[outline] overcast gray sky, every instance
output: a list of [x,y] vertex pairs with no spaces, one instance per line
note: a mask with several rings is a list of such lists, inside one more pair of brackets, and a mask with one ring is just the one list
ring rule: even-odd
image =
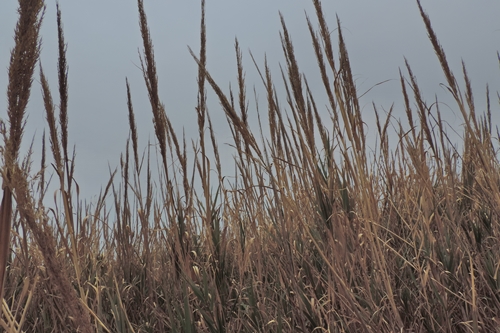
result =
[[[137,2],[133,0],[88,0],[84,1],[60,1],[68,52],[69,78],[69,128],[70,142],[77,150],[76,178],[86,198],[96,194],[108,178],[108,164],[113,168],[119,165],[119,156],[124,150],[129,131],[126,106],[125,77],[129,79],[138,124],[140,149],[145,148],[148,139],[154,140],[152,117],[139,65],[138,49],[143,49],[138,26]],[[404,55],[408,59],[428,101],[432,102],[436,93],[444,101],[447,94],[439,84],[445,81],[429,41],[415,1],[397,0],[323,0],[323,7],[331,29],[336,28],[335,15],[340,17],[358,89],[362,93],[380,81],[393,80],[375,88],[363,98],[363,113],[370,131],[374,132],[372,100],[378,107],[387,109],[395,102],[395,117],[404,119],[398,75],[398,69],[404,67]],[[279,35],[280,28],[279,11],[283,14],[293,39],[301,71],[305,73],[312,87],[323,93],[305,19],[305,11],[316,22],[312,2],[303,0],[207,0],[206,13],[208,51],[208,70],[227,93],[229,84],[236,85],[234,38],[238,38],[242,49],[249,94],[254,84],[260,95],[260,102],[265,102],[263,87],[248,53],[250,49],[261,65],[266,53],[275,78],[279,78],[279,63],[284,64]],[[145,7],[155,48],[161,98],[180,136],[184,127],[188,139],[198,139],[196,126],[197,66],[188,53],[187,45],[199,52],[200,0],[145,0]],[[497,92],[499,85],[499,67],[496,53],[500,44],[500,0],[461,1],[422,0],[422,4],[429,15],[453,70],[459,75],[461,59],[465,61],[472,80],[479,112],[484,110],[485,85],[489,82],[492,92]],[[2,0],[0,6],[0,91],[0,117],[6,120],[7,71],[17,16],[17,0]],[[55,0],[48,0],[42,31],[43,45],[41,60],[55,99],[57,95],[57,37]],[[29,116],[25,138],[27,144],[34,134],[38,144],[46,126],[37,70],[28,111]],[[209,105],[220,145],[231,141],[225,118],[216,99],[210,96]],[[460,131],[461,119],[453,104],[451,109],[441,108],[449,117],[450,125]],[[493,110],[498,111],[498,104],[493,98]],[[252,102],[249,110],[256,110]]]

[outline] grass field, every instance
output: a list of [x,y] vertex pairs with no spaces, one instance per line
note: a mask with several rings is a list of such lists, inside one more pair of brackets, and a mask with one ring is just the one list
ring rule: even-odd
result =
[[[328,101],[329,117],[317,103],[295,58],[293,42],[282,17],[283,73],[273,74],[266,63],[257,64],[266,90],[267,110],[259,110],[260,128],[250,128],[248,99],[240,48],[236,42],[238,84],[234,91],[224,92],[207,70],[204,14],[201,21],[199,54],[192,53],[194,66],[199,67],[197,113],[199,138],[192,144],[175,131],[160,99],[153,48],[142,0],[138,0],[139,25],[143,41],[141,64],[150,101],[157,144],[144,151],[139,146],[132,97],[127,81],[130,136],[118,170],[113,174],[95,203],[84,205],[76,196],[75,154],[68,145],[68,95],[66,49],[60,9],[57,16],[59,44],[58,88],[50,88],[39,61],[43,0],[20,0],[19,20],[15,30],[15,43],[9,67],[8,118],[1,123],[3,196],[0,211],[0,288],[1,306],[0,331],[11,332],[500,332],[500,170],[497,155],[499,135],[492,124],[489,93],[486,114],[477,114],[465,65],[458,75],[452,72],[427,15],[417,0],[424,25],[445,77],[447,92],[455,101],[454,110],[463,117],[462,143],[449,141],[437,100],[425,102],[409,63],[400,73],[401,92],[405,102],[404,121],[395,121],[391,113],[375,111],[378,147],[368,147],[357,93],[340,24],[323,15],[320,0],[313,0],[318,28],[308,20],[312,44]],[[32,161],[29,153],[20,151],[29,96],[33,81],[41,82],[48,127],[41,143],[32,146],[42,151],[42,161]],[[230,183],[222,172],[219,148],[207,107],[207,90],[215,91],[231,130],[238,176]],[[58,204],[46,207],[48,182],[51,174]],[[277,97],[273,82],[284,80],[286,95]],[[159,179],[154,179],[152,169],[159,165]],[[57,91],[58,103],[53,101],[52,92]],[[195,159],[188,160],[188,152],[194,152]]]

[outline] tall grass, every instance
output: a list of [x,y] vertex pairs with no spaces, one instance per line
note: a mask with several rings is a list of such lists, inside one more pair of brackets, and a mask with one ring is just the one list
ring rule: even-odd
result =
[[[200,53],[190,52],[198,69],[197,123],[200,137],[189,148],[185,138],[175,131],[158,91],[158,81],[152,41],[142,0],[138,0],[139,24],[143,42],[141,65],[150,101],[159,156],[159,178],[153,180],[151,150],[140,151],[132,97],[132,85],[125,83],[130,133],[118,172],[114,172],[96,202],[84,206],[74,194],[75,153],[68,150],[68,72],[61,11],[57,7],[58,45],[59,115],[41,64],[40,79],[47,121],[51,157],[47,156],[44,134],[40,170],[33,170],[30,151],[22,161],[20,149],[28,100],[40,49],[39,32],[43,11],[43,1],[21,0],[9,72],[7,124],[3,124],[2,162],[3,196],[0,212],[0,273],[2,305],[0,324],[6,332],[347,332],[500,332],[500,238],[499,229],[500,175],[493,128],[488,88],[488,109],[484,115],[476,114],[470,81],[464,64],[460,81],[451,70],[427,14],[417,0],[423,22],[447,83],[447,88],[464,120],[462,152],[458,152],[448,138],[438,101],[426,102],[408,61],[399,75],[408,127],[393,119],[393,108],[384,116],[374,107],[379,147],[367,146],[365,128],[345,41],[338,17],[334,31],[329,27],[319,0],[314,0],[318,28],[306,17],[319,70],[328,100],[328,118],[318,104],[298,63],[285,18],[281,17],[281,39],[286,62],[280,73],[286,95],[277,97],[273,74],[267,63],[256,65],[266,92],[267,110],[258,110],[260,128],[251,128],[248,118],[249,108],[241,49],[236,39],[237,91],[224,92],[207,69],[205,2],[201,0]],[[228,182],[222,172],[219,148],[207,104],[207,88],[214,90],[231,130],[237,174],[235,182]],[[48,186],[47,173],[56,174],[58,205],[46,207],[43,200]],[[196,152],[189,161],[187,149]],[[397,130],[395,135],[388,134],[391,126]],[[389,141],[398,142],[392,150]]]

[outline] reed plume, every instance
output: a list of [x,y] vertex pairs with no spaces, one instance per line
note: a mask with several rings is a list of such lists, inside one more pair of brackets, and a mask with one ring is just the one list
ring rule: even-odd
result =
[[[46,208],[44,196],[50,187],[44,133],[40,171],[31,173],[30,147],[26,158],[19,162],[25,110],[34,69],[39,52],[39,27],[44,7],[40,2],[20,1],[20,15],[9,73],[9,127],[3,127],[3,196],[0,212],[0,272],[5,283],[0,328],[8,332],[30,331],[137,332],[496,332],[500,324],[500,207],[500,164],[497,153],[499,133],[494,139],[489,85],[486,89],[486,113],[479,116],[469,72],[463,62],[458,75],[453,72],[428,15],[419,1],[415,2],[448,88],[464,121],[461,149],[451,140],[439,97],[427,100],[410,63],[405,57],[398,75],[403,103],[392,105],[387,111],[373,102],[376,142],[369,142],[365,115],[355,79],[355,68],[339,18],[332,17],[334,35],[320,0],[313,0],[315,17],[304,16],[327,105],[322,106],[317,96],[318,86],[309,81],[284,15],[278,15],[284,64],[275,72],[265,56],[262,64],[250,53],[266,97],[258,102],[258,87],[254,87],[255,104],[250,99],[241,41],[234,39],[236,89],[225,89],[210,70],[208,16],[205,0],[201,1],[199,53],[189,49],[197,75],[197,97],[193,104],[198,130],[190,155],[188,138],[177,134],[161,100],[152,39],[143,0],[137,0],[142,41],[141,68],[150,103],[156,144],[148,143],[142,154],[129,80],[125,79],[123,117],[128,118],[129,132],[118,170],[110,170],[109,180],[95,203],[85,204],[73,196],[75,160],[68,149],[68,70],[61,12],[57,5],[59,113],[52,97],[46,73],[40,66],[40,80],[55,175],[58,180],[55,206]],[[227,147],[233,150],[234,175],[223,174],[230,161],[221,154],[214,122],[224,116],[231,134]],[[209,98],[215,98],[220,105],[209,109]],[[153,171],[156,148],[158,176]]]
[[12,196],[16,186],[15,179],[19,171],[18,164],[19,152],[22,140],[25,122],[25,112],[29,100],[34,70],[40,54],[40,40],[39,33],[43,16],[44,3],[40,0],[19,0],[19,18],[14,35],[15,45],[11,52],[10,63],[8,73],[9,82],[7,91],[8,107],[7,111],[9,124],[9,129],[3,132],[5,146],[3,153],[4,165],[2,169],[3,191],[2,203],[0,207],[0,300],[2,300],[5,272],[10,250],[10,234],[12,214]]

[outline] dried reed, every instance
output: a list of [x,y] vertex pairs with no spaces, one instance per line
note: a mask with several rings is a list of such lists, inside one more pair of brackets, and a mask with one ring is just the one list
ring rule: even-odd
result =
[[[200,54],[190,51],[198,67],[196,112],[199,137],[193,144],[194,158],[188,160],[186,139],[177,134],[160,99],[154,50],[143,1],[138,0],[139,26],[143,42],[141,65],[148,92],[159,155],[157,180],[152,176],[150,146],[141,154],[130,85],[126,79],[126,98],[130,133],[118,171],[110,172],[110,180],[94,205],[83,206],[73,195],[74,155],[68,153],[68,70],[61,12],[57,6],[58,46],[59,116],[44,71],[40,68],[40,79],[49,132],[48,136],[58,182],[59,207],[44,208],[43,197],[47,190],[45,140],[43,135],[41,170],[32,176],[29,156],[19,163],[24,116],[34,70],[39,54],[39,31],[43,9],[42,1],[22,1],[9,72],[9,127],[3,130],[3,197],[0,212],[0,281],[6,280],[0,324],[5,331],[198,332],[497,332],[500,325],[500,231],[499,216],[500,184],[497,148],[492,131],[490,95],[487,87],[487,114],[477,116],[468,71],[462,65],[463,89],[451,69],[430,20],[418,0],[417,6],[447,83],[447,87],[464,119],[463,152],[459,152],[448,137],[438,98],[428,105],[408,60],[399,75],[407,128],[396,117],[398,107],[393,105],[384,116],[373,103],[379,146],[368,145],[357,91],[339,18],[336,22],[337,41],[336,46],[319,0],[313,0],[318,26],[306,15],[313,50],[328,101],[327,112],[322,110],[295,56],[295,48],[284,17],[280,15],[281,39],[285,62],[279,73],[286,93],[279,97],[274,86],[278,82],[266,59],[261,67],[250,53],[266,92],[266,116],[257,107],[258,127],[253,129],[241,43],[235,40],[237,92],[223,90],[208,70],[205,0],[201,0]],[[219,149],[207,103],[207,86],[214,91],[231,130],[236,180],[229,182],[223,172]]]

